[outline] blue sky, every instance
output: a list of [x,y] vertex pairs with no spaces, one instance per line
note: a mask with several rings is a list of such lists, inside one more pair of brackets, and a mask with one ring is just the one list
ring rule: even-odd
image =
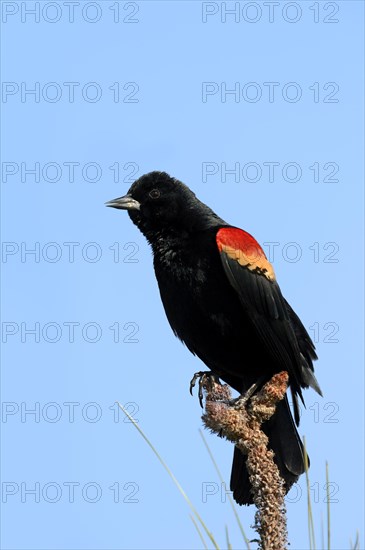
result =
[[[200,543],[185,503],[139,434],[119,413],[115,402],[124,403],[168,463],[223,548],[227,524],[234,548],[244,547],[227,500],[199,435],[201,410],[188,391],[190,377],[204,366],[175,339],[165,318],[153,272],[151,251],[125,213],[104,208],[104,202],[125,193],[135,178],[154,169],[164,170],[185,182],[224,219],[254,234],[270,257],[283,292],[315,340],[319,357],[316,372],[325,397],[308,390],[299,433],[306,436],[311,461],[310,478],[319,547],[321,517],[326,518],[325,461],[329,462],[331,489],[332,549],[348,548],[358,529],[363,537],[363,206],[363,2],[157,2],[2,2],[2,257],[3,279],[2,314],[2,547],[8,550],[200,548]],[[291,549],[308,549],[305,482],[302,477],[287,499]],[[229,480],[232,450],[230,443],[205,434],[225,478]],[[253,507],[238,510],[248,535],[252,537]]]

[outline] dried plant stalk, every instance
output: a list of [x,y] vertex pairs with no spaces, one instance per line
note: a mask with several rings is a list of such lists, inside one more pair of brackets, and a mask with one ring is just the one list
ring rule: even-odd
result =
[[202,418],[206,427],[233,442],[247,457],[247,468],[251,484],[253,499],[257,509],[255,520],[255,528],[260,537],[260,550],[285,550],[287,543],[287,533],[284,483],[275,464],[273,451],[268,448],[268,438],[261,428],[262,423],[266,421],[274,414],[277,402],[283,399],[288,385],[288,373],[284,371],[273,376],[271,380],[265,384],[261,390],[252,397],[243,395],[236,400],[232,400],[229,385],[222,385],[210,376],[203,375],[201,384],[205,391],[205,413]]

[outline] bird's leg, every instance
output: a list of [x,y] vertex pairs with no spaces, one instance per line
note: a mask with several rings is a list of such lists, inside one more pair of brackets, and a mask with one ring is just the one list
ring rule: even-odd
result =
[[193,377],[190,382],[190,392],[193,396],[193,389],[196,384],[196,382],[199,378],[199,382],[198,384],[199,388],[198,392],[199,402],[202,409],[203,407],[203,387],[204,383],[207,379],[215,382],[220,384],[219,377],[215,374],[210,371],[200,371],[195,373]]
[[240,408],[245,407],[248,402],[253,395],[262,384],[265,379],[265,377],[260,377],[258,381],[256,383],[252,384],[250,388],[244,393],[242,394],[237,398],[233,400],[232,400],[230,404],[236,408]]

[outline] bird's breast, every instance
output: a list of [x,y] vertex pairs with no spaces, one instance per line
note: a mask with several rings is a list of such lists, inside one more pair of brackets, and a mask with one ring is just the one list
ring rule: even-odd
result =
[[230,313],[239,307],[238,301],[224,274],[220,259],[215,247],[210,247],[208,240],[205,247],[198,246],[196,242],[188,246],[175,246],[161,247],[157,254],[154,254],[154,266],[162,300],[168,318],[175,331],[180,333],[180,325],[186,329],[195,325],[200,322],[214,325],[221,330],[231,324]]
[[206,282],[211,268],[211,264],[212,260],[207,253],[203,252],[196,247],[192,241],[182,237],[178,239],[170,240],[160,239],[153,248],[155,273],[158,280],[163,279],[170,284],[184,287],[188,286],[191,289],[195,289]]

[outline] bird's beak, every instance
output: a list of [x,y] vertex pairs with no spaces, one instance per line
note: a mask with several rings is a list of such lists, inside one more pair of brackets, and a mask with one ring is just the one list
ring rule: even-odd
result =
[[129,195],[127,193],[127,195],[114,199],[105,203],[105,206],[111,207],[119,209],[130,210],[140,210],[140,203]]

